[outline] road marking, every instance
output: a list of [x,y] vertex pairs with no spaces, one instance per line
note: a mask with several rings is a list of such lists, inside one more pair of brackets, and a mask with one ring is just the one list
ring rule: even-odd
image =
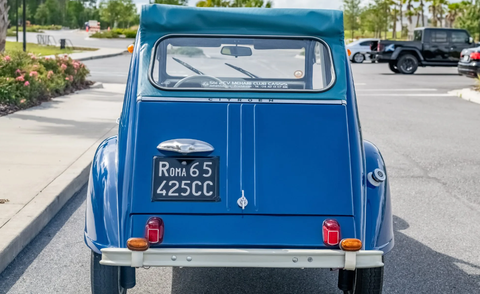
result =
[[417,92],[430,92],[439,91],[436,89],[422,88],[404,89],[366,89],[362,88],[357,90],[362,91],[373,91],[377,92],[382,91],[386,91],[390,92],[394,91],[398,91]]

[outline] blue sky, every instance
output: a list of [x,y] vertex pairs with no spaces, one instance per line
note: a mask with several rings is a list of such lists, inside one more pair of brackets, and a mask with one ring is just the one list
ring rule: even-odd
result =
[[[339,9],[341,6],[343,1],[339,0],[272,0],[274,8],[313,8],[334,9]],[[139,6],[143,4],[148,4],[149,0],[132,0]],[[194,7],[198,0],[189,0],[189,5]]]

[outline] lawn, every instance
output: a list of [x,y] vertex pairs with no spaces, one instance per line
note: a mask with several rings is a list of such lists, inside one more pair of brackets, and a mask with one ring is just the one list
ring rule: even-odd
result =
[[[61,50],[59,47],[53,46],[47,46],[39,45],[31,43],[27,43],[27,52],[30,52],[35,54],[44,56],[51,55],[63,54],[67,54],[75,52],[80,52],[78,51],[69,49],[65,49]],[[13,51],[23,51],[23,43],[21,42],[8,42],[7,40],[6,45],[6,52]]]

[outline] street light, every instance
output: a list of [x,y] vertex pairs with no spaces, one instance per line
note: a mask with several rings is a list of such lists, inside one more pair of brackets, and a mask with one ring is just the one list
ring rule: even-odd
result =
[[15,14],[16,24],[16,42],[18,42],[18,0],[16,0],[16,4],[15,2],[16,6]]
[[26,0],[23,0],[23,51],[26,52]]

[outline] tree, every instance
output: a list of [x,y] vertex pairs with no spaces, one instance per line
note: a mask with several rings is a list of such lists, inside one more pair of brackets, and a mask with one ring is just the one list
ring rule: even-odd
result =
[[351,35],[352,41],[354,38],[354,31],[358,29],[360,25],[359,24],[359,19],[361,12],[360,4],[361,0],[345,0],[343,1],[344,5],[343,7],[344,11],[344,27],[350,30],[351,30]]
[[454,23],[456,19],[463,10],[463,7],[461,3],[452,3],[448,4],[448,11],[446,16],[445,17],[447,24],[448,22],[448,27],[452,28]]
[[258,0],[202,0],[198,2],[197,2],[196,6],[199,7],[254,7],[271,8],[272,6],[272,2],[270,1]]
[[472,36],[478,33],[480,38],[480,1],[477,1],[477,3],[468,5],[465,10],[461,15],[457,17],[454,25],[455,27],[467,29]]
[[0,0],[0,52],[2,52],[5,50],[7,31],[9,23],[8,14],[9,8],[7,4],[7,0]]
[[35,16],[36,24],[45,25],[47,24],[50,19],[50,16],[49,11],[46,5],[45,4],[41,4],[37,9]]
[[187,1],[188,0],[155,0],[154,3],[159,4],[176,5],[180,5],[184,6],[188,4]]
[[100,15],[102,19],[102,24],[104,19],[110,26],[115,28],[120,25],[124,27],[128,27],[131,23],[136,14],[136,7],[132,0],[108,0],[108,2],[102,2],[100,5]]

